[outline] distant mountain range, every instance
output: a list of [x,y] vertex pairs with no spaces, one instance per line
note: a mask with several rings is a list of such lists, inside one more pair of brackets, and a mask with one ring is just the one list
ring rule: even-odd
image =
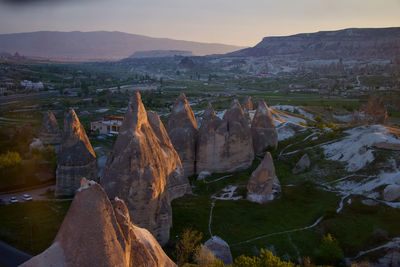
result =
[[78,32],[80,31],[67,32],[39,31],[41,32],[7,34],[0,34],[0,53],[9,53],[13,54],[17,52],[22,55],[29,57],[37,57],[50,59],[73,60],[117,60],[131,56],[138,51],[161,50],[176,50],[191,51],[193,55],[200,56],[214,54],[223,54],[244,48],[242,47],[222,44],[193,42],[163,38],[154,38],[141,35],[131,34],[120,32],[109,32],[105,31],[87,32]]
[[152,50],[148,51],[136,51],[132,56],[131,54],[130,58],[146,58],[165,57],[184,56],[193,56],[193,54],[191,51],[171,50]]
[[276,37],[266,37],[259,43],[255,46],[227,54],[230,56],[250,56],[259,57],[264,56],[277,57],[284,57],[292,59],[301,58],[317,58],[326,59],[330,58],[363,59],[392,59],[397,56],[400,56],[400,27],[394,27],[390,28],[353,28],[335,31],[324,31],[313,33],[305,33],[288,36]]

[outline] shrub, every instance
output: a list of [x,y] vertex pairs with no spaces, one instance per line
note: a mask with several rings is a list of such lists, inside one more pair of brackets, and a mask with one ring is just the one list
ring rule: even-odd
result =
[[0,169],[12,168],[18,166],[21,162],[21,158],[18,152],[11,152],[9,151],[5,153],[0,155]]
[[325,235],[327,236],[323,236],[321,245],[317,254],[317,259],[318,263],[323,264],[338,265],[343,258],[343,252],[339,245],[338,241],[330,234]]
[[213,253],[206,247],[203,245],[201,245],[196,252],[194,256],[194,259],[196,263],[197,263],[199,267],[221,267],[225,266],[221,260],[217,259]]
[[250,257],[242,255],[235,259],[233,266],[234,267],[292,267],[296,266],[294,263],[286,261],[282,261],[279,257],[275,256],[274,256],[272,252],[268,250],[261,249],[261,252],[259,257]]
[[182,234],[181,238],[176,245],[176,254],[177,262],[179,266],[183,266],[186,263],[192,262],[193,257],[195,253],[199,248],[200,247],[200,243],[203,237],[202,233],[195,230],[187,229],[185,229]]

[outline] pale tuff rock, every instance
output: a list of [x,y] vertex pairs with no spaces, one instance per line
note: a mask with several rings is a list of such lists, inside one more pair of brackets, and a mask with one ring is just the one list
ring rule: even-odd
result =
[[254,151],[256,155],[263,156],[268,148],[276,149],[278,142],[278,135],[275,126],[273,118],[271,113],[265,102],[262,100],[258,102],[258,106],[251,125],[251,132],[252,134]]
[[233,263],[233,260],[229,245],[224,240],[217,236],[212,236],[210,239],[205,242],[204,246],[208,248],[215,256],[218,259],[222,260],[225,265],[229,265]]
[[244,116],[243,110],[236,99],[225,113],[223,119],[217,117],[211,105],[208,106],[203,116],[203,119],[199,134],[196,159],[196,169],[198,174],[204,171],[214,173],[231,172],[242,169],[246,169],[251,165],[254,158],[254,154],[250,129],[247,121]]
[[191,188],[188,180],[184,173],[181,161],[178,154],[174,148],[171,142],[167,132],[164,126],[157,113],[153,111],[147,111],[148,120],[155,134],[159,141],[159,144],[166,158],[171,164],[165,167],[170,167],[171,169],[166,171],[169,173],[167,180],[167,186],[170,196],[171,201],[182,196],[187,193],[191,193]]
[[[231,168],[231,166],[224,166],[223,160],[225,159],[224,152],[226,148],[226,143],[227,127],[226,123],[221,118],[217,117],[210,103],[203,116],[202,124],[199,131],[199,135],[198,142],[196,158],[196,169],[198,174],[224,172],[227,168]],[[203,175],[199,175],[199,177],[206,177]]]
[[268,151],[263,160],[257,168],[252,174],[249,180],[247,187],[248,191],[247,198],[249,201],[256,202],[262,204],[270,201],[280,196],[281,190],[280,183],[276,175],[272,157]]
[[254,108],[253,109],[252,97],[250,96],[246,96],[243,101],[243,106],[242,104],[243,109],[249,111],[249,110],[253,110]]
[[310,164],[310,159],[308,155],[309,154],[304,154],[301,158],[297,163],[296,166],[292,169],[292,173],[295,174],[297,174],[303,172],[310,167],[311,163]]
[[43,143],[44,144],[56,144],[60,143],[61,139],[61,134],[60,132],[58,123],[53,113],[49,110],[43,115],[42,125],[39,132],[39,138]]
[[[180,181],[179,174],[181,167],[175,153],[170,150],[162,147],[162,143],[166,141],[164,136],[157,137],[149,123],[146,111],[141,100],[140,94],[137,91],[131,98],[117,139],[112,154],[108,157],[101,182],[109,197],[113,198],[117,196],[124,200],[127,205],[132,221],[136,224],[149,230],[157,239],[163,245],[169,240],[169,230],[172,225],[172,212],[170,204],[171,200],[169,190],[178,194],[180,190],[175,190],[181,186],[176,181]],[[158,132],[162,132],[163,128],[154,126]],[[186,188],[185,185],[181,188]]]
[[[251,130],[245,117],[242,109],[238,101],[236,99],[232,102],[230,107],[224,115],[223,119],[226,124],[227,128],[226,141],[226,147],[224,152],[224,156],[227,160],[229,168],[225,171],[230,172],[242,169],[246,169],[251,166],[254,158],[254,152],[251,133]],[[219,163],[223,164],[224,160]]]
[[[387,185],[384,190],[383,193],[383,197],[385,201],[389,201],[391,202],[400,200],[400,185],[396,184],[391,184],[393,185]],[[399,176],[399,184],[400,182],[400,174]]]
[[388,120],[388,115],[387,110],[381,98],[377,97],[370,96],[367,103],[362,106],[361,106],[359,111],[355,111],[352,119],[354,124],[387,124]]
[[100,185],[92,181],[84,180],[81,189],[77,192],[68,212],[62,224],[52,245],[42,253],[38,255],[21,265],[25,267],[54,266],[102,266],[106,267],[111,266],[131,267],[164,266],[176,266],[168,257],[164,252],[153,236],[145,229],[137,227],[130,222],[128,209],[123,201],[116,198],[113,206]]
[[74,110],[72,109],[64,116],[64,128],[60,150],[57,161],[56,182],[56,186],[55,195],[74,195],[75,190],[79,188],[81,179],[85,177],[92,180],[97,180],[97,167],[96,156],[91,145],[84,128],[81,124]]
[[181,93],[175,102],[171,113],[168,120],[168,126],[167,128],[169,136],[174,147],[178,153],[182,162],[184,173],[186,177],[193,175],[195,172],[195,166],[196,146],[198,134],[198,128],[196,120],[193,112],[188,102],[184,93]]

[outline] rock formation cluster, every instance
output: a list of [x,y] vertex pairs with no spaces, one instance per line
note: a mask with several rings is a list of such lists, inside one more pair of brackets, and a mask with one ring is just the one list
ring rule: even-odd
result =
[[176,266],[164,252],[153,236],[145,229],[136,226],[130,222],[130,215],[124,202],[116,197],[113,205],[100,185],[92,181],[86,181],[86,179],[82,179],[82,185],[78,190],[52,245],[43,252],[21,265],[22,267],[56,266],[108,266],[135,267],[162,266],[169,267]]
[[278,198],[281,192],[281,189],[279,180],[275,173],[275,169],[273,161],[271,154],[268,151],[261,163],[257,168],[252,174],[249,180],[247,187],[248,191],[247,198],[249,201],[256,202],[262,204],[266,203],[274,199]]
[[39,135],[39,139],[41,140],[43,144],[59,144],[61,140],[61,134],[60,132],[58,123],[52,111],[48,110],[43,116],[42,125],[40,129]]
[[353,123],[358,124],[387,124],[388,120],[388,115],[387,110],[381,98],[377,97],[370,96],[367,103],[361,106],[359,110],[354,112],[352,119]]
[[80,180],[84,177],[97,181],[97,167],[96,156],[91,145],[84,128],[81,124],[74,110],[72,109],[64,115],[64,129],[62,135],[62,140],[59,154],[57,159],[56,182],[56,186],[55,195],[73,195],[75,191],[80,185]]
[[101,183],[110,198],[119,197],[124,200],[127,205],[132,221],[139,226],[148,229],[163,246],[169,240],[169,230],[172,225],[171,199],[185,194],[189,187],[188,179],[183,176],[182,167],[178,154],[174,150],[161,122],[156,114],[146,112],[139,93],[135,93],[129,101],[128,108],[112,153],[107,160]]
[[196,145],[198,132],[198,128],[196,120],[193,112],[188,102],[184,93],[181,93],[175,102],[171,113],[169,117],[167,130],[172,143],[174,147],[178,153],[183,165],[184,172],[187,177],[192,175],[196,173],[195,166],[196,168]]
[[209,104],[203,116],[202,124],[200,128],[196,157],[196,169],[198,173],[205,172],[231,172],[250,167],[254,158],[254,153],[251,132],[243,111],[238,101],[234,100],[229,108],[224,115],[223,120],[217,117],[211,105]]

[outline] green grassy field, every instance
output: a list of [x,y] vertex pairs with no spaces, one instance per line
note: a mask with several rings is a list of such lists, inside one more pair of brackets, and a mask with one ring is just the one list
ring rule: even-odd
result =
[[72,201],[68,200],[66,201],[34,201],[21,203],[17,203],[9,205],[0,206],[0,239],[8,244],[28,253],[35,255],[41,252],[51,245],[69,207]]

